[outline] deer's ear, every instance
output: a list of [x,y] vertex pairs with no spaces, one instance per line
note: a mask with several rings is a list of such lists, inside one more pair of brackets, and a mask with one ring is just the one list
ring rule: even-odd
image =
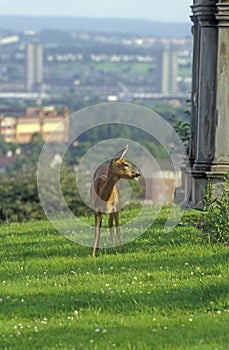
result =
[[122,159],[126,153],[128,149],[128,145],[126,145],[123,149],[119,150],[114,156],[113,159]]

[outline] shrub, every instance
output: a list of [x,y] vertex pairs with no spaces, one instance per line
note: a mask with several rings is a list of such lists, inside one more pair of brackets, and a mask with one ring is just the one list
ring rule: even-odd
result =
[[[26,172],[20,172],[18,171],[12,172],[10,176],[4,175],[0,176],[0,200],[1,204],[0,211],[0,222],[23,221],[44,219],[46,216],[41,205],[37,187],[37,173],[36,168],[26,168]],[[61,171],[60,184],[64,199],[72,212],[76,215],[82,215],[88,213],[89,210],[80,198],[75,185],[75,174],[69,168],[65,168]],[[56,189],[54,184],[55,182],[53,174],[54,170],[50,168],[49,172],[47,171],[42,178],[43,184],[43,190],[46,194],[46,210],[48,207],[48,214],[51,214],[56,211],[62,212],[65,207],[59,200],[59,197],[55,194]]]
[[223,185],[222,191],[217,195],[211,183],[209,181],[207,188],[204,192],[204,199],[205,201],[204,210],[206,214],[203,221],[202,226],[203,231],[208,234],[210,242],[219,242],[228,245],[229,241],[229,173],[225,177],[225,181]]

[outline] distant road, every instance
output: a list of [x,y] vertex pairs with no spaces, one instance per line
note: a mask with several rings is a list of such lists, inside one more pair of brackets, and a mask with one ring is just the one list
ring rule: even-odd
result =
[[47,99],[51,97],[47,94],[42,94],[34,92],[30,93],[31,92],[0,92],[0,99],[13,99],[30,100],[36,100],[40,98],[43,99]]
[[[190,99],[190,94],[184,93],[173,93],[169,94],[157,93],[146,93],[130,92],[126,94],[123,94],[123,96],[117,96],[117,100],[119,101],[124,100],[157,100],[170,100],[174,99],[181,100],[185,100]],[[52,96],[48,94],[43,93],[43,94],[36,93],[20,92],[0,92],[0,100],[3,99],[8,99],[29,100],[35,100],[39,99],[43,100],[50,99]]]

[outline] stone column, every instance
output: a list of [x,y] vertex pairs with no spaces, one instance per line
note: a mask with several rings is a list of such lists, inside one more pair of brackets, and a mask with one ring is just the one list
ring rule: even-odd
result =
[[[189,165],[184,163],[181,169],[182,171],[182,184],[183,190],[181,187],[180,192],[184,191],[183,201],[181,205],[184,207],[191,207],[192,197],[192,174],[190,168],[192,169],[196,158],[197,152],[197,135],[196,131],[198,126],[198,95],[199,77],[200,55],[200,27],[198,19],[198,7],[195,0],[193,7],[192,5],[193,16],[190,17],[193,22],[192,32],[193,36],[193,49],[192,72],[192,83],[191,106],[190,133],[189,152]],[[177,199],[175,194],[175,203]]]
[[198,117],[198,100],[197,96],[198,92],[198,85],[200,53],[200,39],[199,41],[200,30],[199,26],[198,19],[193,6],[192,8],[193,12],[193,16],[191,16],[191,20],[192,20],[194,24],[192,28],[192,33],[194,37],[193,42],[193,50],[192,73],[192,85],[191,106],[191,110],[190,131],[191,137],[189,147],[189,157],[190,165],[192,166],[195,160],[196,156],[196,146],[197,142],[196,137],[196,133]]
[[[201,207],[203,204],[203,190],[207,185],[209,178],[215,187],[222,184],[225,172],[229,170],[229,0],[221,0],[218,4],[216,0],[195,0],[192,7],[193,13],[192,20],[194,23],[193,32],[194,36],[193,59],[192,107],[191,116],[191,134],[189,159],[191,168],[186,170],[187,183],[186,188],[185,205],[191,207]],[[187,195],[191,187],[191,196]]]
[[197,16],[199,27],[198,39],[199,43],[199,53],[198,57],[199,61],[198,65],[197,108],[197,129],[195,133],[196,139],[196,152],[195,156],[194,169],[198,171],[203,171],[210,170],[212,161],[214,157],[214,140],[216,100],[217,51],[218,31],[215,15],[216,11],[216,7],[213,1],[205,1],[197,2],[196,6],[193,6],[193,11]]
[[220,0],[217,5],[218,12],[216,17],[218,21],[218,55],[217,78],[216,112],[215,146],[214,159],[213,158],[212,170],[221,173],[219,172],[229,171],[229,0]]

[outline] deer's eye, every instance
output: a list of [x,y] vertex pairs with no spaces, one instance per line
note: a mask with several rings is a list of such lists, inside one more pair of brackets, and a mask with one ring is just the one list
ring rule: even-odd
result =
[[128,164],[127,163],[123,163],[122,166],[123,168],[127,168],[128,166]]

